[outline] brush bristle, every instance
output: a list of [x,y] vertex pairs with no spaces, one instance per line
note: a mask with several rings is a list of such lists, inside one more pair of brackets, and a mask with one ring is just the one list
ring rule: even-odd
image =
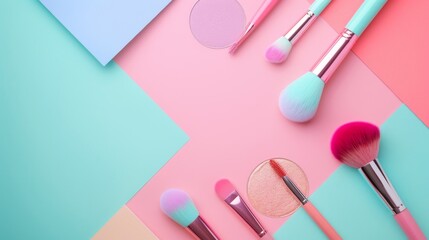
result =
[[281,37],[275,41],[266,51],[265,56],[267,60],[268,61],[272,63],[281,63],[285,61],[291,49],[292,45],[288,39],[284,37]]
[[282,177],[286,176],[286,173],[282,167],[274,160],[270,160],[270,165],[274,170],[278,176],[282,178]]
[[192,200],[187,193],[182,190],[178,189],[169,189],[163,193],[160,199],[160,206],[162,211],[173,220],[177,223],[184,227],[188,226],[200,215],[194,204]]
[[227,179],[222,179],[218,181],[215,186],[215,190],[217,194],[222,200],[226,199],[229,195],[235,191],[235,189],[231,182]]
[[279,99],[279,105],[281,113],[288,119],[295,122],[305,122],[311,120],[316,114],[325,83],[317,76],[313,72],[308,72],[297,79],[285,88],[282,92]]
[[363,122],[352,122],[344,125],[337,129],[332,138],[331,143],[331,151],[336,158],[347,165],[357,168],[361,168],[377,157],[379,148],[380,134],[379,128],[371,123]]

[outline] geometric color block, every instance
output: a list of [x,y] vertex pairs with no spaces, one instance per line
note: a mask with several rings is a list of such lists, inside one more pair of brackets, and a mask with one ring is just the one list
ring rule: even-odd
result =
[[128,76],[115,62],[104,68],[88,56],[86,52],[38,1],[13,0],[0,3],[0,26],[3,35],[0,46],[0,158],[0,239],[89,239],[155,174],[188,139],[183,132]]
[[119,52],[144,28],[172,1],[170,0],[74,0],[40,0],[43,4],[98,60],[104,66]]
[[[403,104],[381,127],[381,136],[379,160],[386,173],[405,205],[412,214],[426,236],[429,236],[429,205],[427,205],[429,176],[427,172],[429,165],[428,158],[429,129]],[[405,235],[393,217],[392,213],[367,182],[359,171],[343,164],[329,178],[311,197],[313,202],[336,229],[344,239],[406,239]],[[304,211],[300,209],[275,233],[276,239],[325,239],[323,233]],[[337,161],[332,157],[329,161]]]
[[[352,50],[399,98],[406,105],[429,127],[429,83],[427,75],[429,59],[429,46],[426,41],[429,37],[429,33],[426,29],[429,24],[429,17],[426,16],[429,9],[429,1],[423,0],[417,0],[413,1],[388,1],[380,12],[362,35]],[[348,1],[333,1],[322,14],[323,18],[338,32],[342,31],[345,25],[363,1],[361,0],[350,0]]]
[[158,240],[158,238],[151,232],[149,228],[142,223],[125,205],[115,214],[111,221],[110,221],[98,232],[94,236],[91,240]]
[[[189,14],[195,3],[191,1],[174,1],[153,24],[149,34],[139,35],[114,59],[189,136],[190,140],[127,204],[130,210],[161,239],[185,240],[191,237],[185,229],[168,218],[159,207],[160,197],[165,190],[171,188],[184,189],[192,198],[200,213],[221,239],[252,239],[256,237],[216,195],[213,186],[220,178],[228,178],[247,201],[247,181],[252,170],[261,162],[272,157],[287,157],[301,166],[309,180],[311,194],[340,166],[339,161],[331,161],[329,142],[332,132],[344,122],[362,119],[381,124],[400,106],[400,102],[392,93],[354,53],[349,54],[326,86],[315,118],[305,124],[292,123],[283,117],[278,109],[278,98],[283,88],[309,70],[325,49],[338,34],[324,21],[316,21],[295,46],[287,61],[280,66],[268,63],[263,56],[268,45],[284,33],[285,29],[308,10],[309,3],[304,0],[289,0],[280,2],[263,24],[246,42],[235,56],[229,55],[226,49],[220,50],[206,48],[196,41],[189,27]],[[272,218],[264,216],[255,210],[255,214],[269,231],[274,232],[285,222],[285,218]],[[243,7],[247,16],[251,16],[259,7],[261,1],[246,1]],[[171,36],[178,36],[171,45]]]

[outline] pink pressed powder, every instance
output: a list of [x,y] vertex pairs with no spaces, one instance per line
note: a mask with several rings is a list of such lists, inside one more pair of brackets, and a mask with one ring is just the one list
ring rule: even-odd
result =
[[[248,180],[247,192],[250,203],[260,213],[270,217],[282,217],[290,215],[298,209],[301,205],[300,203],[284,183],[277,175],[270,165],[269,160],[266,160],[256,167],[251,174]],[[279,158],[273,159],[284,168],[288,175],[305,195],[308,195],[309,189],[308,179],[303,171],[297,164],[290,160]]]
[[241,5],[235,0],[199,0],[194,6],[191,12],[189,21],[191,32],[198,42],[207,47],[212,48],[225,48],[233,44],[242,34],[246,23],[246,19],[244,11]]

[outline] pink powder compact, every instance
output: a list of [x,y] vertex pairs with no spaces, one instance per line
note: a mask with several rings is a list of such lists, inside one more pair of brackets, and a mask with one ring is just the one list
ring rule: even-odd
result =
[[246,19],[244,11],[241,5],[235,0],[199,0],[194,6],[191,12],[189,24],[193,35],[199,43],[209,48],[225,48],[231,46],[242,35],[246,23]]
[[[284,217],[289,215],[296,211],[301,205],[301,204],[287,187],[282,180],[276,173],[270,165],[269,160],[266,160],[260,164],[254,169],[249,178],[248,181],[247,191],[249,200],[252,206],[260,213],[270,217]],[[309,185],[308,180],[303,170],[295,163],[293,161],[281,158],[273,158],[279,165],[287,171],[288,175],[305,195],[308,195],[309,191]]]

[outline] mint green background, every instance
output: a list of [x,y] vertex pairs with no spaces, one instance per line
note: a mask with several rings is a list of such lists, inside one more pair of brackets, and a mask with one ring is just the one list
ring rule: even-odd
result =
[[[379,160],[401,198],[423,230],[426,236],[429,236],[429,173],[429,129],[403,104],[381,127],[382,136],[380,148]],[[390,211],[357,170],[342,164],[310,198],[315,205],[337,230],[344,239],[359,239],[372,240],[387,239],[391,240],[398,239],[407,239],[397,224]],[[275,233],[276,239],[327,239],[321,231],[301,208]],[[319,159],[325,161],[335,161],[331,159]]]
[[0,195],[0,239],[57,239],[66,240],[89,239],[150,179],[185,142],[189,139],[150,98],[113,62],[103,68],[38,1],[16,0],[0,1]]

